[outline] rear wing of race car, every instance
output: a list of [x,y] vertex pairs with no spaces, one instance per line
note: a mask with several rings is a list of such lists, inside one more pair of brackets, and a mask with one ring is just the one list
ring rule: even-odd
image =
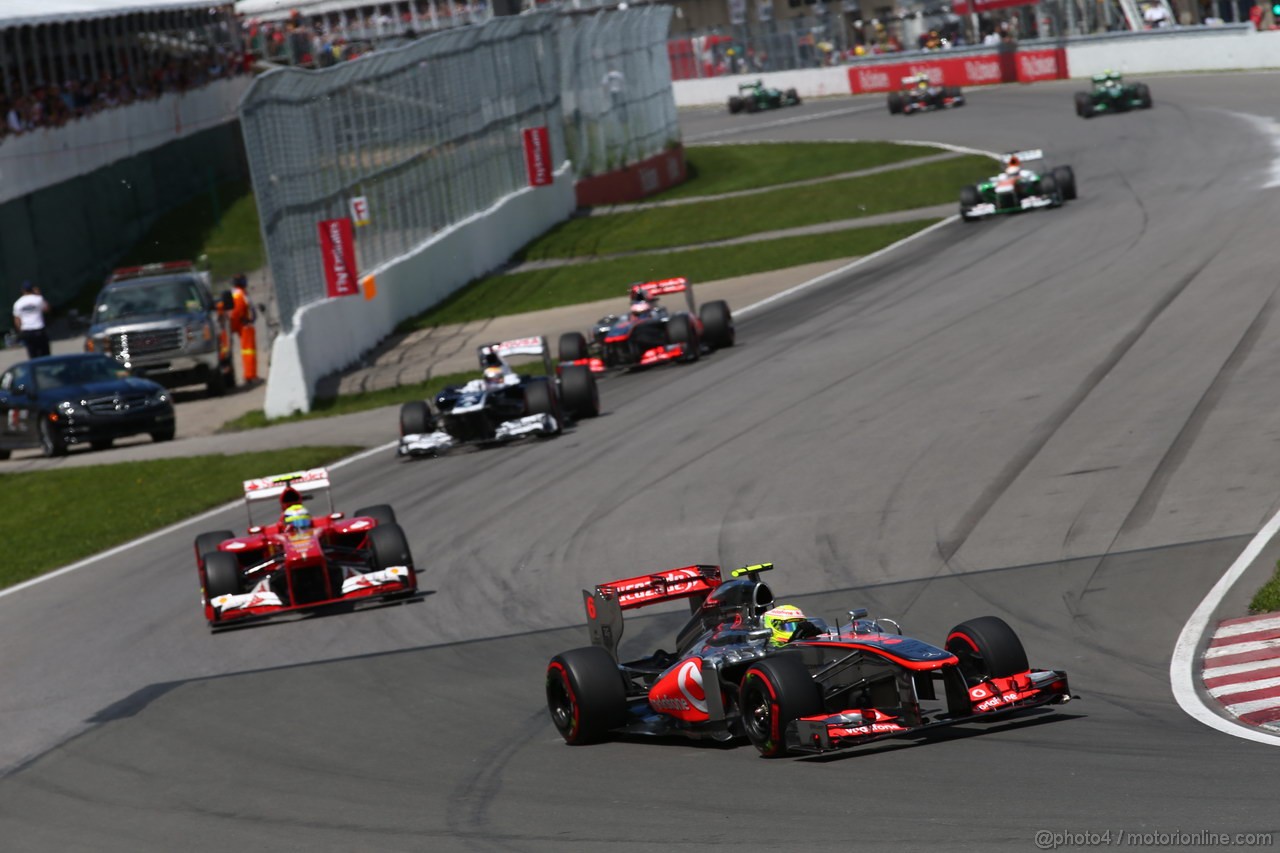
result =
[[552,374],[550,349],[547,340],[544,336],[535,336],[482,345],[476,349],[481,368],[493,366],[503,366],[510,356],[541,356],[547,376]]
[[1015,157],[1021,162],[1043,160],[1044,154],[1043,149],[1030,149],[1028,150],[1009,152],[1001,156],[1001,161],[1006,165]]
[[614,659],[618,659],[617,650],[623,631],[622,611],[644,607],[667,601],[689,599],[691,612],[696,612],[709,593],[722,583],[720,567],[715,565],[691,565],[650,574],[598,584],[594,590],[582,590],[592,644],[604,647]]
[[291,502],[301,502],[309,500],[317,494],[324,493],[328,501],[330,514],[333,510],[330,475],[325,467],[291,472],[243,481],[244,494],[250,525],[254,526],[252,505],[261,501],[283,497],[287,492]]
[[629,289],[629,294],[632,302],[644,300],[652,302],[661,296],[679,293],[685,293],[688,310],[692,313],[696,312],[696,308],[691,285],[686,278],[682,277],[673,278],[634,284]]

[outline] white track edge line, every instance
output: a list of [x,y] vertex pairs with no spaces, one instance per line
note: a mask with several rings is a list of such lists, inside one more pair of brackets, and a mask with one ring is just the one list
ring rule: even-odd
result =
[[[0,599],[50,580],[86,567],[99,561],[127,551],[139,545],[146,543],[240,505],[244,499],[237,499],[206,511],[196,516],[175,523],[48,573],[41,575],[0,591]],[[396,440],[361,452],[325,466],[329,469],[337,469],[390,449],[399,444]]]
[[1229,720],[1219,715],[1205,703],[1195,685],[1195,657],[1196,649],[1207,628],[1212,615],[1225,596],[1280,529],[1280,512],[1277,512],[1255,536],[1195,609],[1180,633],[1170,661],[1170,687],[1175,699],[1184,712],[1202,724],[1228,735],[1260,743],[1280,746],[1280,735],[1267,734],[1243,722]]

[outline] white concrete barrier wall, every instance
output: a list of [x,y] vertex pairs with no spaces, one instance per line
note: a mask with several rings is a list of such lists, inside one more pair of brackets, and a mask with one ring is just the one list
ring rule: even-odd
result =
[[1073,77],[1087,77],[1106,70],[1115,70],[1126,74],[1226,70],[1256,70],[1280,68],[1280,31],[1256,31],[1252,29],[1234,29],[1215,32],[1210,28],[1198,28],[1194,33],[1180,34],[1176,31],[1168,35],[1092,41],[1069,44],[1067,49],[1069,74]]
[[310,409],[318,380],[352,364],[394,330],[398,323],[428,309],[473,280],[494,271],[524,245],[571,215],[575,208],[574,173],[567,162],[557,171],[554,185],[520,190],[480,213],[436,235],[420,247],[371,271],[376,280],[376,297],[370,301],[360,296],[329,299],[302,307],[295,314],[293,332],[278,336],[273,344],[263,412],[271,419]]
[[[1191,71],[1280,69],[1280,31],[1257,31],[1245,27],[1221,29],[1198,27],[1155,32],[1068,41],[1066,48],[1068,73],[1075,78],[1088,77],[1105,69],[1134,74]],[[727,106],[728,98],[738,93],[738,84],[762,80],[769,87],[784,90],[794,87],[802,98],[850,94],[848,75],[850,66],[834,67],[674,81],[673,86],[677,107]],[[933,54],[917,53],[881,56],[866,64],[944,59],[949,55],[944,51]],[[1052,42],[1029,42],[1026,46],[1033,49],[1054,46]]]
[[0,145],[0,204],[73,178],[90,173],[104,166],[236,119],[239,102],[253,78],[247,75],[218,81],[182,94],[171,93],[154,100],[108,109],[57,128],[38,129],[18,136],[7,136]]

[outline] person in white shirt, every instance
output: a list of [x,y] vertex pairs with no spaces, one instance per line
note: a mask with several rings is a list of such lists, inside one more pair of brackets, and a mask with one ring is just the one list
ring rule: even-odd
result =
[[22,294],[14,304],[13,309],[14,325],[26,347],[30,359],[50,355],[50,346],[45,327],[45,316],[49,310],[48,304],[40,293],[38,288],[25,280],[22,285]]

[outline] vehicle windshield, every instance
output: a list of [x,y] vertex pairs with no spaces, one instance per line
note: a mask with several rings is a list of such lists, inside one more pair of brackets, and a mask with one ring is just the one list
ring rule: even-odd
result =
[[127,375],[126,371],[114,360],[104,356],[88,356],[79,358],[34,363],[35,387],[40,390],[98,382],[113,381]]
[[200,312],[203,307],[200,290],[195,280],[188,278],[143,282],[107,289],[101,296],[95,311],[95,318],[98,322],[115,320],[136,316]]

